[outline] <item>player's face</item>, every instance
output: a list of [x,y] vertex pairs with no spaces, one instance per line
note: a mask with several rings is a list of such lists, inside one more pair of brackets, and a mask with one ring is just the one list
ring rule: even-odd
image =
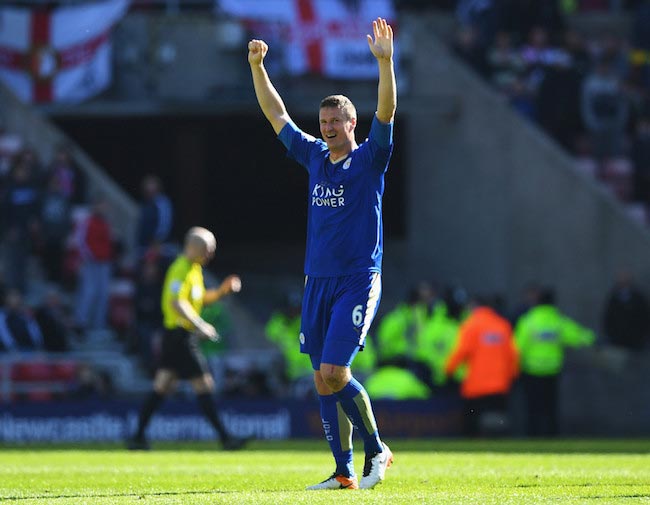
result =
[[348,118],[344,110],[334,107],[322,107],[319,112],[320,131],[323,139],[330,150],[339,150],[351,145],[354,141],[354,129],[356,125],[356,118]]

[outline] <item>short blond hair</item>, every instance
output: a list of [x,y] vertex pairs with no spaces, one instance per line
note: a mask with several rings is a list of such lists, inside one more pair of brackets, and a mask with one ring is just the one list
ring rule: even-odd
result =
[[354,105],[350,99],[343,95],[339,94],[337,95],[331,95],[326,97],[321,101],[320,105],[320,109],[325,108],[337,108],[343,111],[346,116],[348,120],[357,118],[357,114],[356,109]]

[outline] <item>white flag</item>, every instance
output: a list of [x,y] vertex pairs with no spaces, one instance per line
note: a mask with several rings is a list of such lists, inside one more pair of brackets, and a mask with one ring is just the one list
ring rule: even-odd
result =
[[130,0],[107,0],[93,4],[68,6],[51,9],[0,8],[0,79],[14,91],[23,101],[40,103],[58,101],[75,103],[96,95],[109,85],[111,78],[111,55],[110,34],[113,27],[126,13]]
[[[378,17],[386,18],[395,30],[395,13],[392,0],[357,0],[352,2],[343,0],[218,0],[221,10],[245,22],[253,32],[262,32],[258,36],[265,36],[264,32],[280,37],[274,41],[282,44],[285,68],[292,74],[319,73],[330,77],[344,79],[372,78],[377,76],[377,64],[368,47],[365,34],[372,34],[372,21]],[[278,24],[284,25],[281,30],[276,29]]]

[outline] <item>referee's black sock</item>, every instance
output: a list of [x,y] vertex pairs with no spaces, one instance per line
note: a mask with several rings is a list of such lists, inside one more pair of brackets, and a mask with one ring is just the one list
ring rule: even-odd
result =
[[149,422],[154,412],[158,409],[164,398],[164,396],[154,391],[152,391],[145,401],[140,412],[138,422],[138,427],[134,438],[144,438],[144,433]]
[[222,441],[230,438],[223,424],[217,415],[213,399],[211,393],[202,393],[197,395],[198,403],[204,415],[218,433]]

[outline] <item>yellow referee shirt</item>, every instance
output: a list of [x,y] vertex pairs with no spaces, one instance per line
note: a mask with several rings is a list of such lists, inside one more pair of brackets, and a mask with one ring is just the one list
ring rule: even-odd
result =
[[165,328],[172,329],[180,327],[190,330],[194,329],[193,325],[179,314],[171,304],[176,300],[185,300],[189,302],[196,312],[200,314],[203,304],[205,289],[201,265],[197,263],[191,263],[184,255],[180,255],[170,266],[167,271],[163,287],[161,304]]

